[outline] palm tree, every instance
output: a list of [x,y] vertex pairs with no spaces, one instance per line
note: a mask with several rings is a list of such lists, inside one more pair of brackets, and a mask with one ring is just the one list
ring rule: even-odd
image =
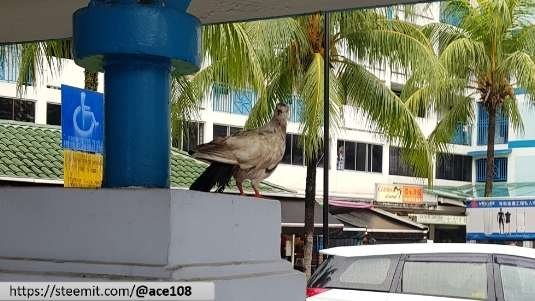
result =
[[[339,129],[341,106],[345,104],[355,107],[366,114],[374,127],[390,142],[400,144],[405,150],[405,158],[413,169],[415,174],[432,180],[433,151],[417,123],[414,112],[373,74],[358,62],[363,62],[369,65],[387,62],[393,66],[410,66],[410,61],[395,56],[396,52],[383,50],[395,47],[401,47],[408,42],[392,37],[392,28],[403,28],[405,22],[388,20],[385,10],[363,10],[350,12],[332,14],[332,28],[337,29],[330,33],[330,44],[334,46],[329,54],[324,53],[322,17],[317,15],[272,21],[260,21],[251,26],[258,28],[256,37],[264,38],[270,52],[266,70],[268,84],[266,101],[273,102],[283,100],[292,94],[296,94],[303,100],[303,110],[301,114],[302,145],[305,151],[307,170],[305,193],[305,274],[310,277],[313,239],[314,219],[315,186],[317,159],[321,152],[323,119],[323,60],[326,55],[330,55],[331,66],[330,85],[330,124],[334,133]],[[254,110],[248,124],[265,120],[258,110]],[[391,37],[382,41],[378,39],[382,36]],[[286,40],[279,37],[286,36]]]
[[[323,23],[321,14],[307,16],[243,23],[207,26],[203,28],[203,55],[208,61],[200,72],[187,79],[178,79],[180,84],[174,99],[175,117],[185,116],[184,111],[201,98],[214,82],[223,83],[234,89],[255,89],[258,97],[245,127],[255,127],[266,122],[277,102],[288,102],[295,96],[302,101],[302,111],[300,115],[302,145],[305,153],[307,170],[305,193],[305,273],[310,277],[314,224],[313,220],[316,188],[316,170],[322,150],[323,106],[323,65],[325,54],[323,42]],[[398,66],[411,63],[410,59],[396,56],[396,51],[383,51],[394,47],[377,38],[380,34],[390,36],[395,28],[405,26],[400,22],[393,22],[386,18],[385,10],[368,10],[333,14],[331,20],[336,31],[330,33],[332,49],[329,54],[332,61],[330,79],[330,121],[332,132],[336,132],[340,124],[342,105],[346,104],[354,106],[366,113],[373,124],[390,142],[400,144],[406,151],[406,159],[418,175],[432,178],[432,153],[411,109],[376,77],[357,61],[365,62],[369,64],[380,63],[390,56],[389,62]],[[404,45],[409,42],[395,36],[387,42]]]
[[423,52],[434,53],[436,60],[428,59],[427,68],[422,68],[422,64],[413,69],[413,76],[405,87],[406,101],[410,107],[423,107],[436,110],[440,113],[449,112],[448,117],[442,119],[432,135],[434,140],[444,142],[451,138],[456,127],[461,123],[470,124],[474,118],[473,105],[474,98],[487,111],[488,118],[485,195],[491,197],[494,177],[494,156],[496,121],[497,115],[502,114],[509,119],[514,129],[521,132],[523,127],[514,88],[522,88],[530,102],[535,100],[535,26],[531,17],[535,3],[531,0],[482,0],[471,6],[471,0],[452,0],[447,2],[445,11],[446,15],[457,20],[457,26],[441,23],[435,23],[419,28],[414,28],[411,37],[420,41],[412,47],[420,47]]

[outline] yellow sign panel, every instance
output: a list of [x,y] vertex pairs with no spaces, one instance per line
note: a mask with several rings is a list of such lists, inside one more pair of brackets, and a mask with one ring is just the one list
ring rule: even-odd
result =
[[102,186],[103,162],[103,156],[100,154],[94,154],[68,150],[64,149],[64,187],[79,188],[98,188]]
[[403,186],[403,193],[402,191],[403,199],[403,203],[414,204],[422,204],[424,200],[424,197],[423,188],[419,186]]

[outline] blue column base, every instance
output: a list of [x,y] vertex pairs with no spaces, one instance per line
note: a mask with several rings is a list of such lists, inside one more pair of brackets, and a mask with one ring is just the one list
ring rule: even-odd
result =
[[170,133],[169,106],[170,77],[170,60],[158,59],[137,58],[130,56],[107,58],[105,66],[105,144],[104,167],[104,187],[127,187],[131,186],[154,187],[169,187],[170,183],[169,174]]
[[169,112],[170,72],[177,74],[189,74],[198,71],[200,63],[199,51],[200,21],[186,12],[190,0],[156,0],[152,1],[120,0],[115,1],[101,0],[91,0],[88,6],[75,12],[73,22],[73,53],[76,63],[92,71],[105,71],[105,108],[104,187],[169,187],[170,135],[170,116]]

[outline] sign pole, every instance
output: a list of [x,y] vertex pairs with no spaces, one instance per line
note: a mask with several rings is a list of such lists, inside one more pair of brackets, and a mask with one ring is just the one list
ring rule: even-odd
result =
[[329,224],[328,220],[329,212],[329,167],[330,163],[329,148],[329,123],[330,119],[329,110],[329,101],[330,97],[329,93],[330,83],[329,85],[330,73],[330,17],[328,12],[324,12],[324,17],[324,103],[323,107],[324,119],[324,134],[323,136],[324,148],[323,188],[323,248],[329,248],[329,234],[328,230]]

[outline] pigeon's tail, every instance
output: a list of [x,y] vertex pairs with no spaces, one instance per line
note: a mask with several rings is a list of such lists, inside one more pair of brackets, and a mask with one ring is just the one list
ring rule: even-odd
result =
[[226,186],[228,186],[232,176],[234,168],[234,165],[224,163],[216,162],[212,162],[209,166],[194,182],[190,187],[190,190],[202,191],[209,192],[213,187],[217,187],[216,192],[223,192]]

